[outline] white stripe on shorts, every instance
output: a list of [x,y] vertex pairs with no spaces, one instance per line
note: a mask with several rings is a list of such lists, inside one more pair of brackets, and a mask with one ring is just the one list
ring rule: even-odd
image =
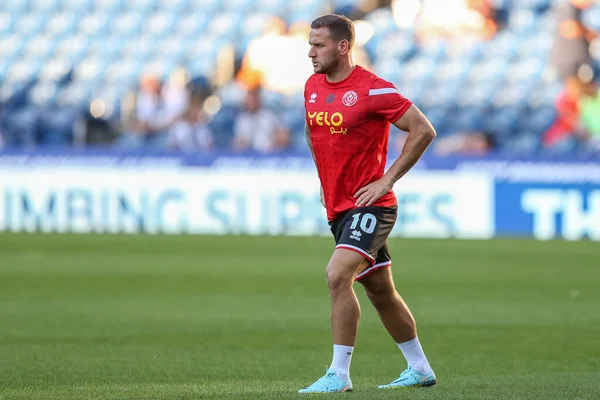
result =
[[363,255],[369,260],[373,263],[375,262],[375,259],[368,253],[364,250],[358,247],[346,244],[340,244],[336,246],[336,250],[338,248],[344,248],[357,251],[358,252]]

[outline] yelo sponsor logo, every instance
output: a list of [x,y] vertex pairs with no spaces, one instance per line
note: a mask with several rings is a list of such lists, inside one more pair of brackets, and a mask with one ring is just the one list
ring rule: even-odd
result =
[[313,127],[313,122],[320,126],[329,126],[331,134],[339,134],[346,135],[347,129],[341,127],[344,120],[343,114],[339,112],[336,112],[330,115],[329,116],[329,112],[318,112],[308,112],[309,124]]

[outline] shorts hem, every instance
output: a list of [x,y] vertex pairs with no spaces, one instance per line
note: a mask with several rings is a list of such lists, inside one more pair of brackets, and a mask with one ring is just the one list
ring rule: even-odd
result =
[[350,245],[342,244],[336,245],[336,249],[340,248],[356,252],[356,253],[360,254],[368,260],[371,264],[372,265],[374,265],[376,260],[367,252],[364,250],[358,247]]
[[381,263],[373,265],[373,266],[366,269],[362,272],[356,276],[355,280],[357,281],[377,270],[385,268],[390,267],[392,263],[391,261],[388,261]]

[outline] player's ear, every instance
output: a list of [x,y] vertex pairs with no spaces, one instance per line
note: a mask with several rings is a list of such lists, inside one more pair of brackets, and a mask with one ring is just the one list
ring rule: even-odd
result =
[[344,39],[339,42],[338,43],[338,53],[341,55],[345,55],[349,50],[349,44],[348,40]]

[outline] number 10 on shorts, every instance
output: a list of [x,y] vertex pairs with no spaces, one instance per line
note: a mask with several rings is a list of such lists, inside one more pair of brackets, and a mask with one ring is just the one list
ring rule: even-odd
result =
[[[367,213],[363,215],[360,212],[352,216],[353,221],[352,222],[351,229],[356,229],[360,222],[360,229],[364,232],[371,235],[374,231],[377,223],[377,219],[373,214]],[[362,219],[361,216],[362,215]]]

